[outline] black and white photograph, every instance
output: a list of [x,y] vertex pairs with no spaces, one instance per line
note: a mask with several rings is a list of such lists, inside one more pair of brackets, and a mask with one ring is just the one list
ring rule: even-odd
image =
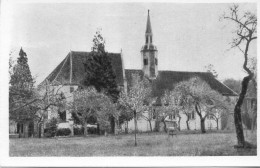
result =
[[[55,165],[68,166],[87,165],[120,166],[146,165],[150,166],[207,165],[203,160],[219,160],[207,163],[213,166],[222,164],[233,165],[259,165],[259,154],[257,146],[257,120],[257,27],[257,9],[259,5],[256,1],[199,2],[187,1],[122,1],[54,1],[6,0],[1,2],[1,107],[1,141],[2,148],[1,157],[5,158],[1,165],[21,165],[48,166]],[[138,162],[130,159],[138,159]],[[72,159],[77,163],[73,164]]]

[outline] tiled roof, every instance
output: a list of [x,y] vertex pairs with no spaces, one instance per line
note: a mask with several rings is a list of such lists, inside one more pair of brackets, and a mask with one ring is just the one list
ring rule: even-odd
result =
[[[89,56],[90,52],[83,52],[71,51],[65,58],[52,72],[40,85],[44,83],[47,79],[49,83],[56,84],[63,84],[61,85],[76,84],[74,85],[80,84],[80,83],[84,77],[85,68],[83,63],[88,59],[85,59]],[[112,67],[114,71],[116,76],[116,80],[118,85],[123,85],[123,76],[122,65],[121,54],[119,53],[108,53],[108,55],[111,59]]]
[[[154,97],[158,97],[162,96],[165,90],[171,90],[173,89],[175,84],[179,82],[188,80],[191,78],[196,76],[207,82],[210,86],[213,89],[219,92],[223,95],[232,96],[237,96],[237,94],[226,86],[216,79],[214,77],[211,73],[203,72],[191,72],[171,71],[159,71],[156,79],[152,81],[152,86],[153,86],[152,90]],[[131,74],[133,73],[137,73],[142,76],[143,76],[143,74],[142,70],[135,70],[131,69],[133,70],[125,70],[126,75],[127,83],[131,83]]]

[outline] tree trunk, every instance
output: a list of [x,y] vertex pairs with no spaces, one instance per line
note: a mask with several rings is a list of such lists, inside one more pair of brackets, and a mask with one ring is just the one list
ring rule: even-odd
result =
[[180,132],[181,130],[180,125],[181,117],[179,117],[178,124],[178,128]]
[[234,118],[235,126],[237,137],[237,143],[238,143],[236,147],[244,147],[245,145],[245,140],[243,130],[241,114],[241,107],[243,103],[244,98],[246,94],[249,82],[252,77],[251,75],[244,77],[243,81],[242,82],[242,87],[241,92],[239,96],[239,98],[235,106],[234,113]]
[[136,111],[134,111],[134,116],[135,130],[135,146],[137,146],[136,133],[137,135],[137,120]]
[[219,130],[219,126],[218,119],[216,119],[217,126],[217,130]]
[[112,115],[110,118],[110,119],[111,133],[114,134],[115,132],[115,119]]
[[20,123],[19,126],[19,138],[22,138],[22,128]]
[[155,122],[155,126],[154,130],[155,132],[159,132],[160,126],[160,120],[158,119],[157,118]]
[[195,109],[197,113],[200,118],[200,121],[201,125],[200,123],[201,127],[201,131],[202,133],[206,133],[205,126],[205,120],[206,116],[204,117],[202,117],[202,116],[199,104],[196,104],[195,107]]
[[202,133],[206,133],[205,124],[205,118],[201,118],[201,131]]
[[125,125],[125,134],[128,134],[128,120]]
[[150,120],[148,121],[150,126],[150,130],[152,133],[153,129],[152,131],[152,125]]
[[164,125],[164,130],[167,134],[167,128],[165,120],[162,121]]
[[186,122],[187,128],[187,130],[190,130],[189,123],[189,117],[188,116]]
[[88,134],[87,122],[85,123],[84,124],[84,136],[87,136]]

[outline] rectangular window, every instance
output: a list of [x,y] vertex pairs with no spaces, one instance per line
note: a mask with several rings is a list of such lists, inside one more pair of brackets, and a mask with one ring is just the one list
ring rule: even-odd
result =
[[59,116],[62,122],[65,122],[66,120],[66,111],[61,111],[63,112],[59,112]]
[[193,110],[191,114],[190,112],[188,115],[190,119],[190,120],[194,120],[195,118],[195,112]]
[[155,65],[158,65],[158,61],[156,57],[155,60]]
[[144,65],[148,65],[148,59],[145,58],[144,61]]

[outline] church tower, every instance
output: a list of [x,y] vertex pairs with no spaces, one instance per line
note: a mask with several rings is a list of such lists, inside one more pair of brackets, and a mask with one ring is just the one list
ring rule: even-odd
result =
[[142,58],[143,64],[142,62],[143,67],[143,71],[145,76],[146,76],[150,79],[154,79],[157,77],[158,71],[158,66],[157,49],[155,45],[153,45],[153,36],[150,19],[149,11],[148,9],[148,14],[146,27],[145,38],[145,45],[142,47],[141,52]]

